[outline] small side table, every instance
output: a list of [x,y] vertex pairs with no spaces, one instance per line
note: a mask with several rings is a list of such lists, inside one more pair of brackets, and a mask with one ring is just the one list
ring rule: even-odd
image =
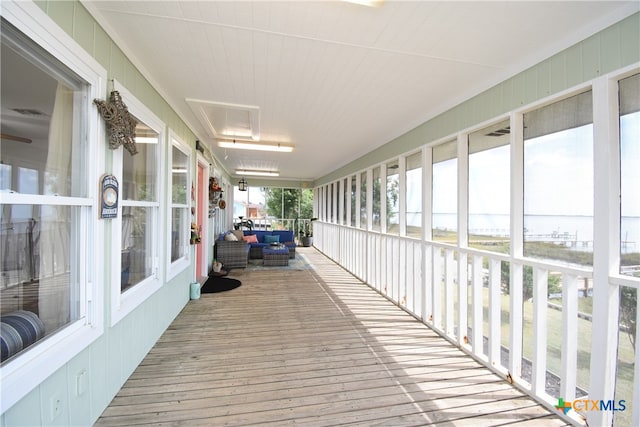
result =
[[263,266],[288,266],[289,258],[289,248],[283,245],[264,247],[262,251],[263,253]]

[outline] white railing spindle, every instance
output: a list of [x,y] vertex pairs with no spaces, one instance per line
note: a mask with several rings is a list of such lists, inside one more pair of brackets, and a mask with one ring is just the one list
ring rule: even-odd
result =
[[523,321],[524,317],[523,306],[523,268],[522,264],[511,262],[510,265],[510,351],[509,369],[513,379],[522,376],[522,357],[523,335]]
[[433,249],[432,264],[432,271],[433,275],[432,284],[432,321],[434,326],[438,329],[442,329],[441,312],[442,308],[441,300],[442,267],[441,266],[441,250],[438,246]]
[[577,276],[564,273],[562,281],[562,336],[561,359],[561,384],[560,395],[567,401],[572,401],[575,397],[577,370],[577,354],[578,326],[577,322],[578,306]]
[[489,271],[489,351],[488,349],[489,363],[500,366],[501,362],[500,358],[501,338],[501,305],[500,294],[501,264],[500,259],[490,258]]
[[473,302],[472,313],[472,342],[474,354],[479,357],[483,355],[484,350],[483,349],[483,257],[478,255],[473,255],[472,298]]
[[445,331],[450,337],[454,337],[454,314],[455,306],[454,295],[455,285],[454,280],[455,278],[454,273],[455,269],[454,264],[454,251],[451,249],[445,249],[445,266],[444,270],[445,278]]
[[547,299],[548,277],[548,271],[538,268],[534,268],[533,273],[533,356],[532,379],[532,390],[534,394],[539,395],[545,393],[546,373],[547,330]]
[[467,311],[468,305],[468,257],[466,253],[458,252],[458,275],[457,273],[458,280],[458,341],[459,345],[466,345],[468,344],[466,339],[468,332],[467,333],[468,325]]

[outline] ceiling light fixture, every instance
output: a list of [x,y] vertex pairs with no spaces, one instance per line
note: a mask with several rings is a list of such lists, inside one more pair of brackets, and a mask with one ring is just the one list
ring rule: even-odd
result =
[[348,3],[351,3],[363,6],[373,7],[377,7],[381,6],[384,1],[385,0],[342,0]]
[[218,140],[218,146],[224,148],[230,148],[250,150],[268,151],[283,152],[289,152],[293,151],[294,146],[280,143],[258,141],[234,140]]
[[246,180],[243,176],[238,183],[238,187],[239,191],[247,191],[248,187],[248,185]]
[[241,170],[236,170],[236,174],[239,175],[261,176],[265,176],[276,177],[280,175],[278,171],[255,170],[249,170],[243,169]]

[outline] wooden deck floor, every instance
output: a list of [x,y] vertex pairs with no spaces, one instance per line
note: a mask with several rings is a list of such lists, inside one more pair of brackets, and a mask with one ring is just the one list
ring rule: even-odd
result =
[[524,395],[369,288],[312,248],[301,248],[298,255],[305,257],[314,268],[297,270],[271,267],[259,270],[234,271],[231,276],[242,280],[242,286],[229,292],[202,295],[201,299],[189,302],[123,387],[97,422],[97,426],[168,425],[220,426],[225,425],[298,425],[321,426],[349,425],[420,426],[428,425],[491,426],[499,425],[542,426],[567,425],[562,420]]

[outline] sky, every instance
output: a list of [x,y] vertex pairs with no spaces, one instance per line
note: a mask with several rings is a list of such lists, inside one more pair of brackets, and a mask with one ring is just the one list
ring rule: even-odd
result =
[[[524,204],[525,215],[579,215],[592,216],[594,203],[593,152],[593,124],[584,126],[531,139],[525,142],[524,165]],[[501,147],[472,154],[469,160],[469,213],[474,214],[509,214],[510,181],[509,174],[509,146]],[[640,111],[621,118],[621,154],[622,216],[640,216],[640,127]],[[434,188],[433,208],[435,213],[455,213],[457,209],[457,159],[435,163],[433,172]],[[418,203],[410,200],[408,206]]]

